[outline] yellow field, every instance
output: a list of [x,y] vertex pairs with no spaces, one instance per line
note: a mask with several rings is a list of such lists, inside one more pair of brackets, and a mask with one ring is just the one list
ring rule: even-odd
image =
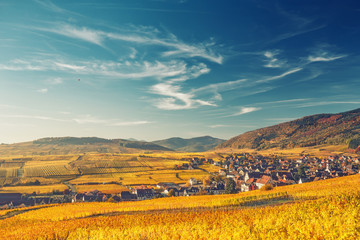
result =
[[[27,161],[24,166],[25,167],[36,167],[51,166],[55,164],[58,165],[66,165],[70,162],[71,162],[70,160],[34,160],[30,161]],[[53,157],[51,156],[49,156],[50,159]]]
[[209,174],[203,171],[194,169],[196,170],[160,170],[144,171],[128,172],[107,174],[87,175],[82,176],[78,178],[72,180],[69,182],[73,184],[96,183],[108,183],[113,182],[122,183],[122,185],[152,185],[163,182],[185,183],[192,177],[193,177],[199,180],[206,176],[209,176]]
[[200,170],[196,170],[197,169],[193,170],[186,171],[179,173],[179,177],[182,179],[187,181],[188,180],[191,178],[196,178],[194,179],[200,180],[204,177],[208,176],[210,175],[206,172]]
[[[177,171],[173,170],[176,165],[181,165],[189,162],[182,158],[201,157],[206,155],[198,154],[166,153],[165,155],[161,154],[141,154],[85,153],[87,154],[63,155],[57,155],[5,156],[1,159],[0,168],[0,187],[5,184],[18,185],[33,181],[37,179],[43,184],[56,183],[66,180],[70,180],[74,184],[114,182],[129,185],[156,184],[163,181],[179,183],[183,183],[189,179],[189,173],[185,174],[184,178],[178,177],[182,170]],[[193,175],[198,174],[196,170]]]
[[57,184],[61,183],[62,179],[58,178],[54,178],[36,177],[22,177],[24,178],[19,178],[18,184],[20,184],[25,185],[29,183],[34,183],[37,179],[40,183],[41,181],[41,185],[46,185]]
[[7,178],[16,177],[17,175],[17,168],[1,168],[0,171],[0,177],[3,178]]
[[117,178],[115,174],[99,174],[95,175],[84,175],[69,181],[72,184],[76,184],[93,183],[103,183],[116,182],[120,182],[118,176]]
[[112,203],[83,203],[55,205],[31,211],[25,211],[11,218],[0,220],[0,236],[5,239],[335,239],[359,239],[360,235],[359,221],[360,217],[360,174],[352,176],[297,185],[276,188],[270,191],[255,191],[231,195],[199,196],[156,199],[147,201]]
[[198,167],[212,173],[219,173],[219,170],[222,168],[219,166],[215,166],[211,164],[205,164],[207,165],[202,165]]
[[18,186],[4,187],[0,188],[0,193],[19,193],[30,194],[34,192],[35,192],[38,194],[45,194],[50,193],[57,190],[59,191],[63,191],[68,188],[66,185],[62,184],[52,184],[54,185],[50,185],[30,186]]
[[29,177],[43,177],[41,176],[48,177],[56,176],[69,175],[75,175],[80,173],[78,171],[74,169],[69,169],[71,168],[66,165],[59,165],[56,164],[52,165],[48,165],[33,167],[25,167],[24,170],[24,176]]

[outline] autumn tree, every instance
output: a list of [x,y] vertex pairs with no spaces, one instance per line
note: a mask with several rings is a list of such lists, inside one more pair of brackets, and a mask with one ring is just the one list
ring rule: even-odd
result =
[[306,176],[305,170],[303,165],[301,165],[297,168],[297,172],[299,176],[299,178],[305,178]]
[[170,197],[175,196],[175,192],[174,189],[170,189],[169,193],[168,191],[168,196]]
[[203,186],[205,187],[210,185],[211,181],[209,177],[205,177],[204,179],[203,177]]
[[230,194],[235,193],[235,189],[236,185],[235,181],[231,178],[227,178],[225,181],[225,192],[226,194]]
[[222,179],[220,175],[216,175],[214,178],[214,181],[219,182],[221,182]]
[[273,189],[273,186],[270,184],[266,184],[260,188],[260,191],[268,191]]

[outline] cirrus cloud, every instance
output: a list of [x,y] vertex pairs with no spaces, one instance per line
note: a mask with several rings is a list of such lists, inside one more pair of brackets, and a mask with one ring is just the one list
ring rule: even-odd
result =
[[262,109],[261,107],[241,107],[240,111],[230,116],[238,116],[253,112],[258,111]]

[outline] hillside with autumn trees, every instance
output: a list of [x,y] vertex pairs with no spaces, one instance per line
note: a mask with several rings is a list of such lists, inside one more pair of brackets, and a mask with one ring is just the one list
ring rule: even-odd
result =
[[305,117],[295,120],[268,127],[263,128],[245,133],[232,138],[229,140],[217,146],[217,149],[231,148],[234,149],[245,149],[243,148],[262,150],[260,149],[279,148],[284,149],[298,147],[307,147],[321,145],[348,145],[349,148],[356,149],[360,144],[360,108],[351,111],[335,114],[319,114]]

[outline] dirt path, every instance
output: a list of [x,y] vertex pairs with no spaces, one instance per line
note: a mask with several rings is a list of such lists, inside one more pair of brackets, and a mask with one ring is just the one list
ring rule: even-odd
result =
[[73,196],[77,194],[77,190],[75,186],[74,185],[69,183],[68,181],[64,181],[63,183],[68,187],[71,192],[71,196],[72,194]]

